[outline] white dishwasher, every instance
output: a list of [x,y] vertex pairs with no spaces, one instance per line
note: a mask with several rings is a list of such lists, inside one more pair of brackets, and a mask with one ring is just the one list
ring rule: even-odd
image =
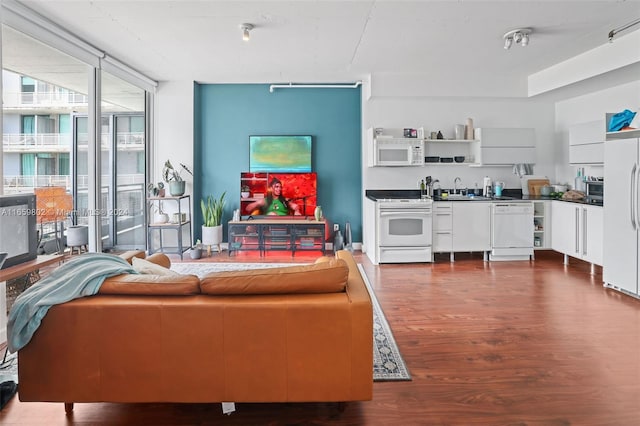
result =
[[533,254],[533,243],[534,233],[533,216],[534,210],[533,203],[529,202],[513,202],[509,203],[492,203],[491,226],[491,250],[489,259],[492,261],[509,260],[529,260]]

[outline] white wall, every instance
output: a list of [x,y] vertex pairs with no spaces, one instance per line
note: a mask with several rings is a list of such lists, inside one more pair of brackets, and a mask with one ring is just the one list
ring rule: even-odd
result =
[[[467,117],[473,118],[474,127],[533,127],[536,131],[537,160],[533,172],[538,175],[547,175],[552,181],[555,177],[555,163],[556,155],[554,141],[554,103],[549,100],[543,100],[504,98],[452,98],[400,97],[373,98],[363,102],[363,127],[413,128],[424,127],[426,132],[441,130],[445,138],[452,138],[455,124],[464,124]],[[463,187],[473,188],[475,183],[481,188],[483,176],[489,176],[494,180],[504,181],[507,188],[520,188],[519,178],[513,174],[512,167],[498,167],[436,166],[390,168],[386,167],[367,167],[363,159],[363,189],[417,189],[417,182],[428,175],[440,180],[442,188],[452,188],[455,177],[461,177]],[[364,138],[366,144],[366,132],[363,132]]]
[[[171,81],[160,83],[156,93],[156,119],[155,123],[156,145],[152,148],[151,159],[151,175],[154,182],[162,181],[161,172],[165,161],[169,158],[174,166],[183,163],[193,170],[194,126],[194,107],[193,103],[194,81]],[[186,193],[193,194],[193,181],[188,174],[181,175],[187,183]]]
[[[555,131],[559,149],[556,167],[556,175],[560,181],[573,183],[577,167],[569,165],[569,142],[568,135],[569,127],[575,124],[603,119],[607,112],[618,112],[628,109],[635,111],[640,111],[640,80],[601,90],[557,102],[555,108]],[[585,168],[585,175],[603,176],[603,167],[589,166]]]
[[3,132],[6,134],[17,134],[21,133],[21,115],[19,114],[8,113],[3,115]]
[[[166,160],[170,159],[174,166],[183,163],[193,170],[194,146],[194,81],[171,81],[159,83],[155,98],[155,108],[156,112],[155,129],[156,144],[151,151],[151,172],[152,182],[162,182],[162,168]],[[186,194],[193,194],[193,178],[184,172],[182,176],[186,183]],[[167,214],[177,212],[177,204],[174,209],[170,205],[175,203],[163,203]],[[191,207],[193,214],[194,201],[192,196]],[[184,244],[191,244],[185,241]]]

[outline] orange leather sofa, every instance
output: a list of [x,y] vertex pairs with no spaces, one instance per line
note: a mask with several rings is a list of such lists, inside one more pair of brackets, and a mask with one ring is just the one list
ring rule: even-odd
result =
[[[340,251],[334,259],[306,266],[257,271],[215,273],[200,280],[194,276],[122,275],[105,280],[98,295],[74,300],[51,308],[30,342],[19,351],[19,397],[21,401],[64,402],[68,413],[76,402],[336,402],[372,399],[373,380],[372,305],[365,285],[353,257],[348,251]],[[164,254],[154,254],[147,259],[167,266],[171,263]],[[323,281],[345,281],[323,288]]]

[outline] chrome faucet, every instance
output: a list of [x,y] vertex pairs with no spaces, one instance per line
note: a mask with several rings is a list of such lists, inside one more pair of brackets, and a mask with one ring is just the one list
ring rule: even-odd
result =
[[461,183],[461,179],[460,177],[456,177],[454,180],[454,194],[459,194],[458,184]]

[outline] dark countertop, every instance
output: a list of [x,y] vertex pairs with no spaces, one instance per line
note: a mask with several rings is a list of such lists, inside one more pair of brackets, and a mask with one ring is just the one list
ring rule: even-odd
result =
[[[598,206],[597,204],[588,203],[586,200],[567,200],[541,196],[527,195],[523,195],[521,189],[504,189],[502,197],[493,197],[489,199],[482,199],[488,201],[528,201],[555,200],[579,204],[584,204]],[[377,201],[381,199],[415,199],[420,198],[420,190],[366,190],[365,193],[366,197],[373,201]],[[434,202],[443,201],[467,202],[467,200],[463,200],[459,199],[453,200],[445,198],[434,197]]]
[[416,199],[420,198],[420,190],[366,190],[365,195],[370,199],[374,201],[378,201],[380,199]]

